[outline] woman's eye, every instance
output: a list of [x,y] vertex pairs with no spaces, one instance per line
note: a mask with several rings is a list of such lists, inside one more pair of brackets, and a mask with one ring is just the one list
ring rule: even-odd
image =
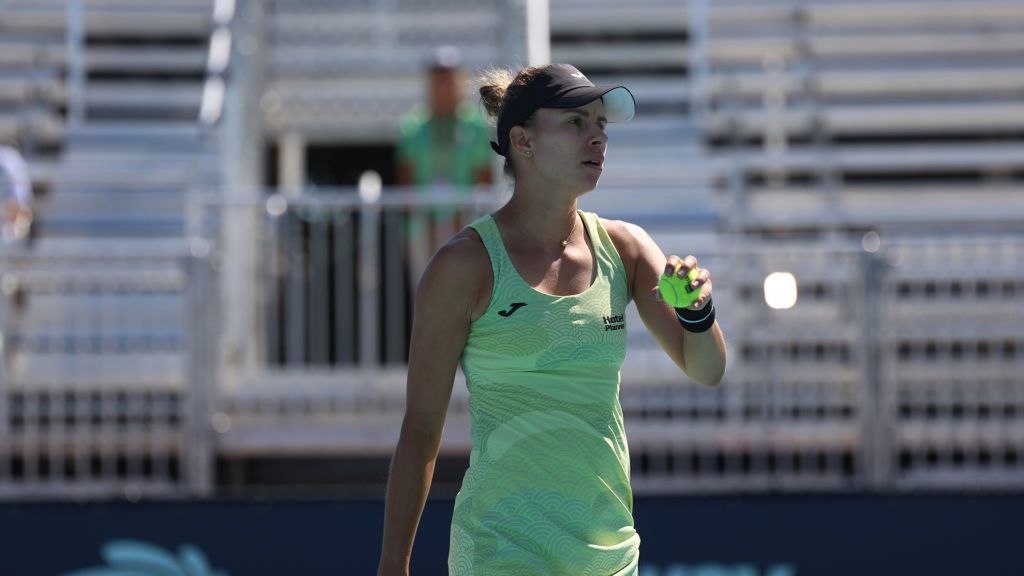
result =
[[571,123],[575,125],[580,126],[582,125],[582,120],[579,118],[573,118],[571,121]]

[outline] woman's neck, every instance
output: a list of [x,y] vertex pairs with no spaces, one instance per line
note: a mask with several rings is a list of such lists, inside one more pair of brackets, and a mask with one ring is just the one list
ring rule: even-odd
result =
[[582,235],[583,228],[578,222],[576,197],[568,201],[563,198],[553,197],[545,197],[541,194],[528,195],[517,189],[511,200],[496,212],[495,217],[516,236],[511,239],[521,246],[546,252],[559,253],[564,249],[563,242],[568,240],[568,246],[578,242]]

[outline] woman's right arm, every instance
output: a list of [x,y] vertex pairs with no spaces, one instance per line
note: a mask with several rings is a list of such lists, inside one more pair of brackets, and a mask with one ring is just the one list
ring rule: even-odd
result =
[[387,490],[383,542],[378,574],[384,576],[408,574],[414,538],[431,484],[456,369],[468,336],[469,327],[480,292],[480,253],[486,263],[486,253],[479,241],[467,232],[462,232],[440,249],[428,265],[420,281],[416,296],[407,383],[406,407],[399,440],[393,457]]

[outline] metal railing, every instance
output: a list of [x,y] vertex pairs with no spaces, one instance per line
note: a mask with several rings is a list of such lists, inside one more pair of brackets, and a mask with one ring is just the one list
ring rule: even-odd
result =
[[[730,350],[730,366],[722,386],[710,390],[688,382],[644,328],[633,306],[627,311],[628,353],[622,372],[621,398],[634,458],[633,483],[641,493],[705,490],[886,489],[942,486],[950,488],[1024,487],[1024,469],[1014,462],[1022,447],[1024,374],[1020,351],[1024,343],[1024,239],[1017,237],[923,239],[762,245],[738,237],[716,236],[696,254],[715,276],[716,298]],[[233,218],[256,218],[261,255],[252,272],[262,321],[256,335],[266,352],[262,369],[233,376],[220,388],[221,450],[293,451],[299,439],[319,449],[385,457],[393,449],[404,404],[404,369],[413,291],[418,273],[412,247],[427,244],[430,227],[467,221],[497,205],[499,199],[489,192],[466,198],[385,190],[379,195],[339,190],[288,200],[273,194],[261,205],[210,205],[205,227],[215,248],[217,228]],[[453,392],[443,450],[455,454],[469,452],[468,397],[460,376]],[[792,273],[799,287],[797,304],[785,311],[766,304],[764,280],[772,272]],[[654,213],[645,225],[666,253],[695,253],[691,238]],[[921,386],[944,391],[943,416],[918,417],[928,402],[911,398]],[[973,388],[1000,391],[981,407],[952,409],[954,389],[965,400]],[[937,437],[972,446],[958,452],[934,456]],[[934,369],[936,359],[956,366],[955,377]],[[953,322],[958,329],[941,337],[935,328]],[[959,302],[928,296],[937,292],[958,295]],[[952,276],[946,268],[953,257],[962,276]],[[999,318],[999,332],[988,329]]]
[[[367,189],[312,193],[292,199],[270,194],[262,204],[210,202],[201,210],[186,252],[157,258],[131,251],[90,256],[5,252],[0,263],[0,335],[0,496],[22,498],[191,496],[211,493],[215,456],[329,453],[344,456],[387,456],[394,447],[404,408],[405,352],[417,266],[413,246],[433,246],[457,225],[496,207],[502,200],[489,190],[461,196]],[[702,247],[656,213],[643,224],[666,253],[695,253],[714,276],[717,307],[731,359],[723,384],[711,390],[689,382],[645,329],[633,306],[626,311],[628,356],[622,370],[621,400],[633,459],[633,483],[638,493],[789,490],[1020,489],[1024,478],[1024,237],[877,238],[851,244],[755,244],[741,237],[714,236]],[[449,456],[469,453],[468,393],[460,375],[454,387],[442,449]],[[253,224],[251,268],[230,268],[222,235],[236,219]],[[774,309],[766,301],[765,280],[772,273],[791,273],[798,289],[792,308]],[[227,307],[255,303],[241,315],[251,321],[247,343],[230,342],[223,323]],[[240,366],[233,359],[248,344],[261,353],[260,362]],[[246,282],[227,282],[228,271],[246,270]],[[231,285],[256,294],[221,291]]]
[[253,268],[247,272],[256,290],[257,309],[245,311],[262,328],[256,336],[260,348],[253,353],[269,366],[358,366],[362,368],[405,363],[411,299],[420,273],[439,243],[497,204],[494,192],[487,188],[465,193],[401,193],[393,190],[320,189],[297,198],[268,193],[263,204],[213,202],[205,212],[202,222],[191,226],[217,250],[223,250],[223,233],[235,221],[253,222],[257,230],[250,242],[256,247]]
[[0,498],[178,497],[208,494],[212,487],[212,435],[210,431],[210,396],[214,388],[214,342],[218,300],[209,260],[189,255],[155,256],[125,249],[118,254],[39,255],[26,250],[0,252],[0,490]]

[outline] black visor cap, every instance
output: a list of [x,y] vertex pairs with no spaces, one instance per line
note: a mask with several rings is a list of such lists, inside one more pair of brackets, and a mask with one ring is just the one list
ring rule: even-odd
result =
[[507,101],[501,112],[498,120],[497,133],[498,142],[491,142],[492,149],[501,156],[507,155],[512,127],[521,124],[539,108],[573,108],[585,105],[599,98],[604,98],[606,119],[610,122],[626,122],[635,115],[635,101],[629,90],[622,86],[595,86],[576,68],[567,64],[551,64],[544,68],[542,72],[513,98]]

